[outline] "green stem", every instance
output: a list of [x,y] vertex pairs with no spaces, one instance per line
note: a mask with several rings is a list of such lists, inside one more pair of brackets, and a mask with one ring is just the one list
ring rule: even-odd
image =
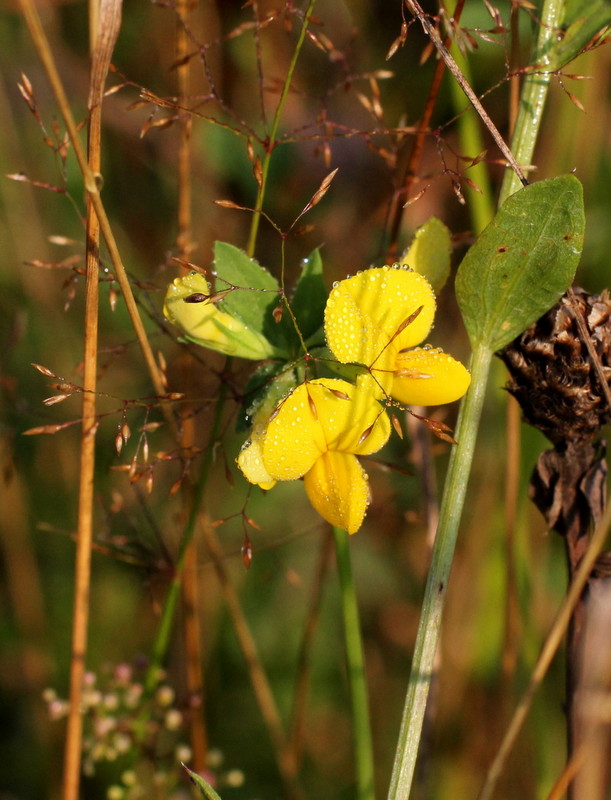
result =
[[197,484],[193,493],[190,513],[183,532],[172,580],[166,596],[161,618],[144,683],[145,693],[148,695],[152,693],[158,683],[159,673],[168,650],[175,614],[179,599],[184,567],[188,548],[193,538],[202,502],[203,496],[213,462],[215,446],[222,419],[226,395],[226,387],[222,383],[217,402],[208,445],[205,451]]
[[[489,172],[485,161],[481,161],[475,165],[469,168],[469,176],[479,188],[480,192],[468,186],[466,192],[473,229],[476,234],[480,234],[493,218],[495,212],[492,189]],[[451,84],[452,97],[455,110],[460,114],[458,121],[458,130],[461,146],[461,153],[473,157],[483,152],[485,148],[478,117],[471,107],[460,113],[464,109],[465,97],[464,93],[456,81],[452,79]],[[458,47],[454,46],[451,51],[457,64],[468,82],[472,84],[470,65],[467,59],[463,56]],[[522,185],[512,169],[511,174],[515,176],[520,186]]]
[[275,113],[271,129],[266,141],[265,153],[262,164],[261,173],[261,178],[246,251],[251,258],[254,254],[269,171],[272,153],[277,143],[276,138],[284,106],[289,92],[297,62],[300,55],[316,0],[309,0],[303,23],[287,73],[280,98]]
[[[529,73],[524,81],[514,133],[511,144],[511,149],[519,165],[526,167],[531,164],[551,79],[553,72],[550,56],[555,40],[556,34],[564,14],[565,0],[544,0],[541,12],[538,37],[531,62],[534,71]],[[520,188],[521,184],[514,171],[508,169],[505,174],[499,198],[499,206],[512,194]]]
[[371,730],[363,649],[357,601],[350,556],[349,535],[344,531],[334,528],[334,532],[337,566],[340,580],[342,607],[344,622],[347,662],[352,704],[352,720],[354,736],[357,788],[356,800],[374,800],[374,772]]
[[461,406],[455,434],[458,443],[452,451],[446,478],[437,534],[432,554],[411,670],[389,795],[389,800],[407,800],[410,793],[427,700],[440,633],[443,607],[467,485],[485,393],[492,353],[488,347],[478,344],[473,351],[471,370],[472,382]]

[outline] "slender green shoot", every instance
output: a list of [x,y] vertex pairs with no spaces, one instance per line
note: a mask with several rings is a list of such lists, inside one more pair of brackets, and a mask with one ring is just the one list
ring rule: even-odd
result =
[[365,666],[357,599],[351,564],[349,540],[349,535],[344,531],[334,528],[337,567],[340,581],[348,673],[352,703],[352,719],[354,740],[357,784],[356,800],[374,800],[374,772],[371,730]]
[[251,225],[246,252],[251,258],[254,254],[263,205],[272,154],[277,143],[276,138],[285,104],[290,88],[297,63],[304,43],[316,0],[309,0],[308,6],[305,13],[303,22],[288,70],[269,134],[266,138],[265,154],[261,166],[261,171],[256,203]]
[[[486,162],[483,160],[469,167],[468,176],[481,191],[468,187],[465,193],[474,232],[478,235],[484,229],[493,218],[495,211],[492,187],[489,173]],[[463,111],[465,104],[465,98],[464,93],[456,81],[452,80],[451,85],[452,98],[455,110],[460,114],[458,121],[458,131],[460,139],[460,154],[476,157],[485,150],[479,119],[471,107]],[[469,62],[455,44],[450,50],[457,64],[467,81],[472,84],[471,70]],[[516,175],[517,184],[522,185]]]

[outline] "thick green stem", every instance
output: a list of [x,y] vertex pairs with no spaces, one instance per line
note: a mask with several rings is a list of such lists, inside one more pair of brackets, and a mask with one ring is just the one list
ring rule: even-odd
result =
[[280,98],[275,113],[270,132],[267,138],[266,149],[261,168],[261,175],[254,214],[252,219],[250,233],[246,251],[249,256],[253,256],[260,222],[272,154],[276,144],[276,138],[285,103],[289,92],[297,62],[303,46],[316,0],[309,0],[303,23],[287,73]]
[[365,667],[357,600],[351,565],[349,537],[345,531],[334,529],[337,565],[340,582],[345,635],[347,664],[352,703],[352,718],[355,753],[357,787],[356,800],[374,800],[374,775],[372,742]]
[[410,793],[426,706],[440,633],[443,606],[471,467],[480,416],[482,410],[492,353],[488,347],[479,345],[474,348],[471,368],[472,383],[461,407],[455,434],[458,443],[453,450],[449,463],[436,538],[424,597],[393,772],[388,800],[407,800]]
[[[511,144],[511,149],[518,163],[525,168],[531,165],[553,69],[550,57],[550,53],[556,40],[556,34],[564,14],[565,0],[544,0],[541,13],[538,38],[531,63],[534,69],[525,77],[514,133]],[[512,194],[520,188],[521,184],[514,171],[508,169],[503,180],[499,200],[499,206]]]

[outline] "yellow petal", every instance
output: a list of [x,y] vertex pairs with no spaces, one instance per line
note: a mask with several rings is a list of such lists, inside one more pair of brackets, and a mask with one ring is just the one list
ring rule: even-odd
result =
[[369,491],[367,475],[354,455],[330,451],[320,456],[304,478],[305,488],[311,503],[318,513],[331,524],[351,534],[356,532],[362,524],[369,501]]
[[260,488],[267,490],[272,489],[276,482],[269,474],[265,468],[263,460],[262,449],[262,438],[253,439],[247,442],[240,452],[237,459],[237,464],[244,475],[249,482],[260,486]]
[[340,363],[356,362],[382,369],[387,369],[389,357],[392,364],[397,351],[420,343],[428,333],[432,325],[436,306],[434,294],[427,280],[421,275],[404,267],[386,267],[367,269],[335,285],[330,294],[325,311],[325,329],[328,345]]
[[263,459],[266,470],[275,480],[291,480],[301,477],[310,470],[320,455],[328,451],[338,451],[363,454],[375,453],[385,444],[390,434],[390,423],[384,410],[373,396],[340,379],[319,379],[300,385],[284,399],[268,424],[263,445]]
[[327,449],[326,442],[319,420],[313,415],[308,399],[307,385],[312,393],[314,389],[311,383],[300,385],[281,402],[269,421],[263,444],[263,456],[265,467],[270,475],[277,480],[294,480],[300,478],[309,470],[321,453]]
[[398,355],[395,367],[395,377],[392,385],[391,396],[405,405],[437,405],[451,402],[463,396],[469,387],[471,376],[465,367],[451,356],[438,349],[417,348]]

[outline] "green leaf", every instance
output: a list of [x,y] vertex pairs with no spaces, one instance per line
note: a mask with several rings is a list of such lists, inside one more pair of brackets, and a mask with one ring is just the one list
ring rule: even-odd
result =
[[444,285],[450,275],[451,235],[449,229],[438,219],[433,217],[416,231],[412,244],[401,258],[399,263],[407,265],[427,278],[436,294]]
[[572,282],[582,249],[585,223],[581,183],[573,176],[566,175],[529,185],[509,197],[492,221],[469,250],[459,268],[456,279],[457,298],[472,345],[482,344],[494,351],[503,347],[543,314],[555,303]]
[[553,45],[550,49],[549,56],[553,69],[558,69],[576,57],[591,40],[611,24],[611,0],[566,0],[563,28],[563,35],[555,38]]
[[280,297],[278,281],[255,260],[250,258],[241,250],[230,244],[223,242],[216,242],[214,246],[214,269],[217,276],[216,291],[221,292],[232,286],[240,287],[228,293],[218,304],[219,309],[237,318],[247,327],[261,334],[279,349],[285,350],[283,338],[272,315],[272,310],[278,305]]
[[190,779],[197,789],[199,795],[206,800],[221,800],[220,796],[215,791],[210,784],[206,781],[198,774],[191,770],[184,764],[181,764],[186,771]]
[[274,405],[303,379],[303,365],[289,365],[285,362],[269,361],[261,364],[249,379],[244,390],[241,411],[237,418],[236,431],[241,432],[248,430],[252,424],[254,416],[261,405],[266,402],[270,404],[270,412]]
[[323,327],[324,319],[324,309],[329,294],[323,280],[323,265],[319,250],[315,249],[302,263],[302,271],[297,283],[291,303],[291,307],[304,340],[310,339]]

